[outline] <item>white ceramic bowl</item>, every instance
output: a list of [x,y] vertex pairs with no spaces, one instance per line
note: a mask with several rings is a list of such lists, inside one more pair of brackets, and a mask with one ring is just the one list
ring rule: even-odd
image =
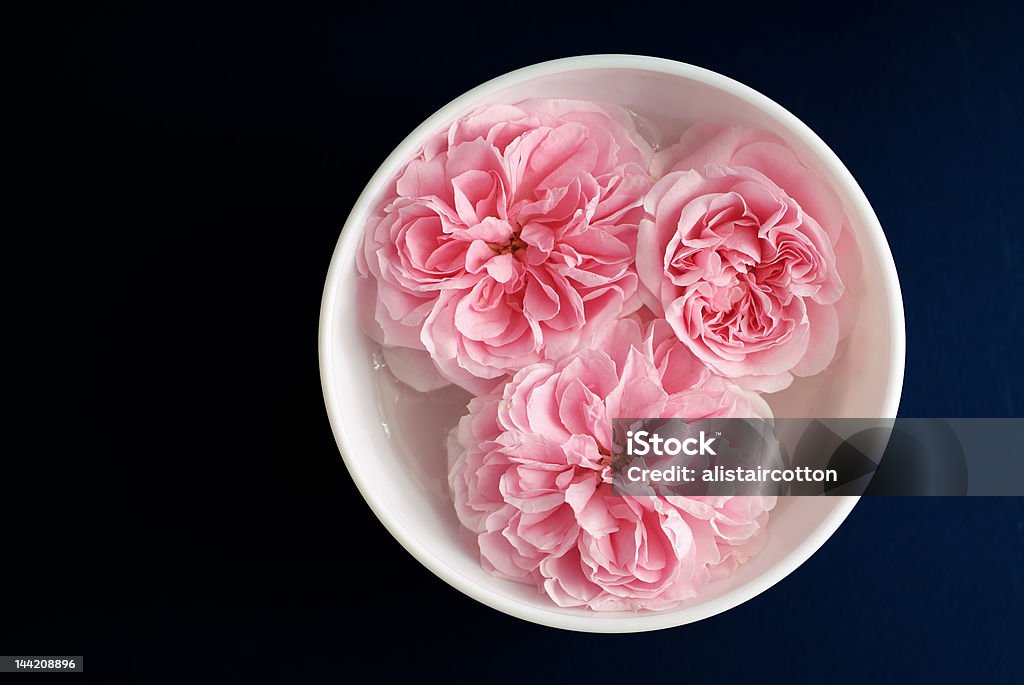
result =
[[350,213],[330,265],[322,303],[319,344],[322,383],[329,417],[340,451],[359,490],[386,528],[413,556],[442,579],[478,601],[513,616],[553,627],[594,632],[633,632],[677,626],[718,614],[756,596],[796,569],[833,534],[858,501],[855,497],[783,497],[771,515],[768,546],[729,578],[711,584],[699,597],[670,612],[604,613],[558,607],[532,587],[495,578],[481,569],[473,540],[459,526],[447,493],[443,436],[461,412],[465,396],[445,391],[426,397],[406,392],[375,364],[375,346],[363,336],[357,323],[355,254],[364,223],[384,187],[430,135],[480,104],[517,101],[531,96],[566,97],[617,103],[654,122],[666,140],[677,137],[685,126],[700,119],[767,129],[785,139],[803,161],[833,185],[840,195],[862,251],[864,267],[861,317],[839,359],[824,374],[769,398],[776,416],[896,417],[904,373],[905,336],[902,300],[894,262],[877,218],[852,175],[820,138],[784,108],[740,83],[698,67],[658,58],[621,55],[597,55],[556,60],[521,69],[491,80],[447,104],[413,131],[391,154],[372,177]]

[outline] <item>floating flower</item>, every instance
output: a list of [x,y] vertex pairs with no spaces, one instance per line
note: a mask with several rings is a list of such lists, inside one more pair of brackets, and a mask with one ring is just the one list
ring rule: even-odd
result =
[[662,176],[644,200],[648,217],[641,224],[636,266],[653,308],[666,319],[680,341],[715,372],[751,389],[769,392],[785,389],[795,377],[819,374],[834,358],[842,326],[849,327],[849,306],[838,304],[845,292],[844,275],[856,270],[858,256],[837,195],[774,136],[765,132],[698,124],[685,133],[680,143],[659,154],[653,169]]
[[381,344],[394,373],[418,390],[429,390],[453,381],[476,393],[486,392],[527,364],[557,360],[587,345],[601,328],[639,307],[634,259],[638,224],[643,214],[642,199],[652,183],[647,171],[653,153],[637,134],[625,110],[577,101],[536,99],[514,105],[489,105],[459,120],[432,139],[403,170],[388,197],[367,225],[358,262],[362,301],[376,308],[363,313],[364,328]]
[[[522,368],[502,389],[470,401],[469,412],[449,436],[450,485],[460,521],[477,535],[482,562],[487,571],[504,578],[534,584],[560,606],[585,606],[597,610],[668,609],[693,596],[710,580],[727,574],[763,546],[768,513],[775,503],[774,497],[635,497],[612,492],[612,419],[622,417],[754,417],[767,418],[771,413],[761,398],[685,362],[689,352],[651,324],[643,337],[635,321],[622,320],[591,350],[581,351],[557,363],[541,362]],[[692,368],[696,376],[683,380],[674,370]]]

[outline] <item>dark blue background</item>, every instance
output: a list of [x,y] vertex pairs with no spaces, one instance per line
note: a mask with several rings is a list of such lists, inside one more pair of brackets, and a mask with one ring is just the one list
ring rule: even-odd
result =
[[12,513],[3,576],[11,591],[0,610],[0,645],[7,654],[86,654],[88,676],[98,682],[323,682],[344,680],[356,661],[382,677],[483,682],[685,681],[1022,681],[1024,504],[1020,499],[871,499],[862,501],[837,534],[799,570],[756,600],[701,623],[648,635],[602,636],[564,633],[519,622],[472,602],[424,570],[391,539],[361,500],[341,463],[322,406],[315,352],[319,297],[337,233],[361,188],[394,145],[431,112],[472,86],[514,68],[555,57],[598,52],[652,54],[697,64],[736,78],[783,104],[820,134],[857,177],[887,232],[900,274],[907,314],[906,416],[1014,416],[1024,408],[1021,303],[1024,256],[1021,9],[975,2],[958,6],[891,9],[885,3],[800,7],[677,2],[658,9],[627,3],[608,11],[591,4],[457,8],[440,4],[317,8],[126,6],[56,9],[24,26],[32,35],[14,66],[28,120],[13,138],[21,156],[11,188],[31,212],[26,231],[47,243],[38,289],[48,334],[36,343],[57,379],[37,383],[35,400],[55,416],[29,460],[48,478]]

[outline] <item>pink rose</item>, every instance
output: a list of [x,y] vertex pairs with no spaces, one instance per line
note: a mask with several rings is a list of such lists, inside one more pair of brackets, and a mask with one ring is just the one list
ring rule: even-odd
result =
[[519,371],[503,389],[470,401],[469,412],[449,436],[450,484],[460,522],[477,535],[482,562],[488,571],[500,577],[534,584],[560,606],[586,606],[596,610],[666,609],[696,595],[698,589],[711,580],[728,574],[763,546],[768,513],[776,501],[771,497],[630,497],[613,493],[611,467],[611,419],[618,417],[769,417],[769,408],[759,396],[692,367],[700,380],[697,386],[670,392],[666,387],[672,363],[661,369],[654,357],[685,359],[689,351],[649,327],[643,338],[635,321],[622,320],[591,350],[581,351],[559,362],[538,362]]
[[428,390],[454,381],[475,393],[487,392],[508,375],[530,363],[557,360],[587,344],[602,327],[639,306],[633,258],[643,196],[652,184],[647,172],[652,152],[636,133],[625,110],[566,100],[528,100],[514,106],[496,105],[479,109],[432,138],[397,178],[393,192],[367,225],[357,269],[363,278],[361,300],[377,308],[362,317],[368,333],[384,345],[390,368],[416,389]]
[[638,245],[637,269],[653,309],[663,314],[679,339],[715,372],[751,389],[772,393],[788,386],[794,377],[818,374],[833,360],[840,335],[852,324],[852,298],[844,296],[844,279],[853,280],[860,260],[838,196],[824,182],[800,163],[792,151],[771,133],[699,123],[684,134],[679,144],[659,153],[652,167],[657,176],[665,173],[644,200],[648,217],[641,223]]

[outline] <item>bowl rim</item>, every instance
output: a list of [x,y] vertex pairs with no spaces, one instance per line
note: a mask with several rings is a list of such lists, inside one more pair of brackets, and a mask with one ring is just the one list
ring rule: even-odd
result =
[[409,533],[383,502],[375,500],[357,461],[346,456],[353,453],[334,379],[334,359],[331,353],[335,306],[341,279],[354,265],[355,247],[361,232],[356,224],[367,214],[378,190],[419,147],[425,139],[477,101],[497,91],[524,81],[567,72],[596,69],[627,69],[656,72],[697,81],[747,101],[783,125],[802,140],[834,176],[866,219],[864,230],[880,257],[882,285],[890,306],[890,344],[888,385],[883,403],[884,417],[896,417],[901,396],[905,365],[905,325],[903,299],[892,253],[876,215],[856,180],[831,149],[811,129],[781,105],[742,83],[707,69],[669,59],[629,54],[596,54],[555,59],[508,72],[467,91],[436,111],[400,142],[372,176],[351,209],[331,258],[321,304],[318,340],[321,382],[330,424],[342,458],[361,495],[390,534],[420,563],[457,590],[492,608],[512,616],[549,627],[585,632],[618,633],[657,630],[695,622],[734,608],[774,586],[812,556],[839,527],[859,501],[859,496],[842,497],[824,520],[791,553],[757,577],[728,592],[697,605],[656,613],[627,615],[584,614],[572,615],[519,603],[464,576]]

